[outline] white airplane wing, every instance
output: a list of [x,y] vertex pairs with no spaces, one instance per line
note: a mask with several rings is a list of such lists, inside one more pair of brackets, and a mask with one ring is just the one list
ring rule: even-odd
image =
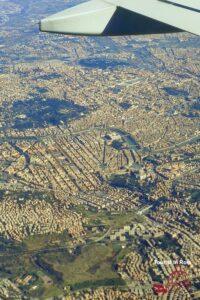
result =
[[200,0],[93,0],[78,5],[46,18],[40,21],[40,31],[66,34],[81,35],[98,35],[102,36],[113,35],[148,34],[186,31],[200,36]]

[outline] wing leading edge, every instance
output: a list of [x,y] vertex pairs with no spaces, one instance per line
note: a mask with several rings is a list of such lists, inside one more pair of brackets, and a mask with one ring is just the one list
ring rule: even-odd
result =
[[85,35],[98,35],[102,36],[113,35],[118,35],[166,33],[170,32],[187,31],[200,36],[200,0],[115,0],[93,0],[81,4],[58,13],[44,19],[40,23],[40,31],[66,34]]

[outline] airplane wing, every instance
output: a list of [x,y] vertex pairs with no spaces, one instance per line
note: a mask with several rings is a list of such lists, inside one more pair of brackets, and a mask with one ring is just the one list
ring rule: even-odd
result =
[[78,5],[48,17],[40,21],[40,30],[47,32],[78,35],[98,35],[102,36],[115,35],[130,35],[162,33],[183,31],[187,31],[200,36],[200,0],[93,0]]

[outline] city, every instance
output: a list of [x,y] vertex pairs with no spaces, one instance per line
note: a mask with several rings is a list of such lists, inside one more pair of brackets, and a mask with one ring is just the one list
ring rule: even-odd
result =
[[[200,137],[199,116],[200,91],[199,78],[200,67],[199,58],[200,38],[187,33],[134,37],[107,38],[51,36],[36,32],[36,20],[54,11],[53,4],[48,1],[17,1],[1,1],[5,5],[0,13],[0,23],[3,29],[0,36],[1,61],[0,66],[0,284],[0,298],[5,299],[186,299],[199,299],[200,295],[200,230],[199,157],[199,141]],[[175,261],[190,262],[181,265],[191,286],[171,287],[167,294],[158,294],[153,287],[155,283],[166,284],[170,275],[174,270],[174,263],[161,263]],[[66,4],[59,0],[58,4],[61,10]],[[77,1],[69,1],[70,6]]]

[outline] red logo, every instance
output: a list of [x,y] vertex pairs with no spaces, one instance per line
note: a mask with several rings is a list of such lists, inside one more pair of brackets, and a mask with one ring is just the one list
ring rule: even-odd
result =
[[159,283],[155,283],[153,286],[153,291],[158,295],[162,294],[166,294],[168,292],[175,286],[177,286],[181,288],[185,288],[187,289],[190,287],[191,283],[189,279],[188,280],[188,275],[186,271],[182,269],[180,265],[176,265],[178,266],[175,266],[175,270],[169,274],[166,285]]

